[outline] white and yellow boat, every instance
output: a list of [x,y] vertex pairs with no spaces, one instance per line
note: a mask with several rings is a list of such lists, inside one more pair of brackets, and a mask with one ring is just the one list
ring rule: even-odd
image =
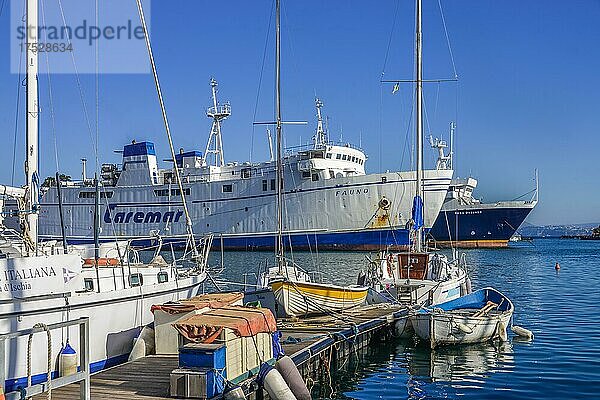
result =
[[278,303],[283,306],[286,314],[290,316],[300,316],[312,314],[325,314],[329,312],[338,312],[358,306],[364,303],[367,296],[368,288],[361,286],[339,286],[330,284],[282,280],[280,281],[271,282],[271,287]]

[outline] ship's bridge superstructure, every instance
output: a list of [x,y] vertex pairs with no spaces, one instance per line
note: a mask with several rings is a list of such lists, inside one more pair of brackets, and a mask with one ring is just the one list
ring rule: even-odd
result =
[[[363,152],[349,144],[333,144],[329,143],[317,148],[295,148],[290,150],[283,160],[286,178],[315,181],[344,177],[365,175],[364,164],[367,158]],[[133,186],[143,184],[161,185],[174,183],[174,168],[158,169],[153,143],[146,141],[138,143],[126,145],[123,151],[123,161],[121,165],[113,164],[103,164],[103,185],[108,187],[113,186]],[[175,157],[184,183],[226,181],[262,177],[275,173],[275,162],[271,161],[256,163],[245,162],[241,163],[231,162],[221,166],[208,165],[204,163],[203,153],[199,151],[181,151]]]
[[[316,98],[317,118],[317,126],[312,145],[287,148],[283,161],[285,179],[297,182],[304,180],[320,181],[337,178],[365,175],[365,164],[367,157],[362,150],[348,143],[335,143],[328,140],[328,132],[324,129],[321,111],[323,103]],[[220,163],[223,152],[221,133],[221,122],[225,117],[212,113],[214,120],[207,147],[210,151],[203,153],[197,150],[187,151],[181,149],[175,160],[179,168],[184,183],[227,181],[233,181],[241,179],[249,179],[274,175],[276,166],[275,160],[257,163],[243,162]],[[148,141],[138,143],[133,142],[124,147],[122,165],[104,164],[102,168],[104,186],[132,186],[142,184],[162,185],[174,183],[174,168],[158,169],[154,144]],[[216,82],[212,79],[214,109],[219,107],[216,97]],[[216,155],[215,162],[208,162],[208,156]]]
[[463,205],[474,204],[479,204],[482,202],[478,199],[473,197],[473,192],[477,185],[477,180],[471,177],[466,178],[456,178],[451,181],[446,198],[447,201],[456,200],[459,204]]

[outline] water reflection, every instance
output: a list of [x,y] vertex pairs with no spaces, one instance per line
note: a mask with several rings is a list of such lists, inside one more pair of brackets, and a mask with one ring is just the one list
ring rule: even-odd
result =
[[333,385],[328,387],[328,381],[312,393],[322,398],[350,399],[355,398],[404,398],[415,399],[444,397],[449,398],[457,397],[467,389],[481,388],[492,375],[502,373],[512,373],[514,366],[513,344],[509,342],[443,347],[433,350],[423,346],[416,346],[411,340],[389,344],[382,343],[369,347],[364,354],[350,361],[337,373],[332,378]]
[[[514,365],[513,349],[510,341],[496,345],[492,343],[486,344],[441,347],[431,351],[420,348],[407,354],[409,359],[407,365],[409,374],[414,377],[419,377],[435,382],[454,382],[471,381],[475,377],[486,377],[493,372],[511,372]],[[400,352],[402,346],[398,346],[396,353]]]

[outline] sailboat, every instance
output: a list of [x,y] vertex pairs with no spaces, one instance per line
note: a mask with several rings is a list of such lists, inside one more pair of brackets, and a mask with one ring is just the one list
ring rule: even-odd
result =
[[365,302],[368,291],[367,286],[342,286],[312,281],[309,273],[290,260],[285,257],[283,234],[283,189],[282,136],[282,125],[287,123],[282,121],[281,110],[281,47],[280,24],[280,0],[276,0],[276,122],[276,145],[277,149],[276,160],[276,192],[277,214],[277,234],[275,244],[275,257],[276,265],[267,269],[259,278],[259,284],[270,287],[274,294],[276,301],[281,305],[288,316],[296,316],[339,312],[359,305]]
[[[126,361],[133,345],[133,341],[143,326],[152,322],[151,305],[193,296],[198,293],[207,275],[205,270],[212,236],[199,243],[195,243],[192,235],[190,241],[193,262],[186,268],[175,261],[167,263],[158,255],[149,263],[140,263],[138,253],[126,251],[118,244],[101,247],[96,245],[91,254],[83,254],[87,249],[79,249],[55,242],[42,243],[38,242],[38,130],[39,126],[38,77],[38,58],[36,48],[38,28],[38,0],[27,0],[26,15],[28,29],[27,42],[27,80],[25,188],[0,185],[0,194],[18,202],[22,233],[0,225],[0,334],[20,331],[41,323],[47,325],[89,317],[90,372],[94,372]],[[48,350],[45,337],[34,337],[31,346],[32,361],[30,370],[27,365],[28,341],[26,336],[0,342],[0,383],[7,394],[21,388],[28,390],[28,377],[32,386],[46,381],[48,372],[54,379],[58,375],[57,371],[47,371],[47,363],[55,365],[61,351],[69,346],[80,351],[79,335],[65,328],[51,331],[52,344]],[[96,190],[92,192],[97,206],[101,189],[96,185]],[[41,356],[50,352],[51,360]],[[140,16],[144,26],[143,13],[140,7]]]
[[[424,245],[424,237],[423,156],[423,100],[421,0],[417,0],[416,35],[416,124],[416,186],[413,200],[412,219],[408,222],[412,225],[413,247],[412,251],[396,253],[380,252],[375,260],[369,260],[368,268],[359,275],[359,284],[368,284],[374,291],[370,297],[370,302],[397,302],[414,307],[427,306],[454,299],[466,294],[471,290],[464,257],[459,258],[457,253],[453,251],[454,260],[449,260],[446,255],[428,252]],[[400,331],[405,331],[404,326]]]

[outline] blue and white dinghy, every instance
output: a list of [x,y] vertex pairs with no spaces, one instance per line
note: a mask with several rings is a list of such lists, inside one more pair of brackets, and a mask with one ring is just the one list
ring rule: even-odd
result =
[[510,299],[495,289],[489,287],[481,289],[462,297],[430,307],[424,308],[418,311],[410,317],[416,335],[421,339],[430,342],[432,348],[442,345],[478,343],[496,339],[507,340],[507,330],[514,311],[514,307]]

